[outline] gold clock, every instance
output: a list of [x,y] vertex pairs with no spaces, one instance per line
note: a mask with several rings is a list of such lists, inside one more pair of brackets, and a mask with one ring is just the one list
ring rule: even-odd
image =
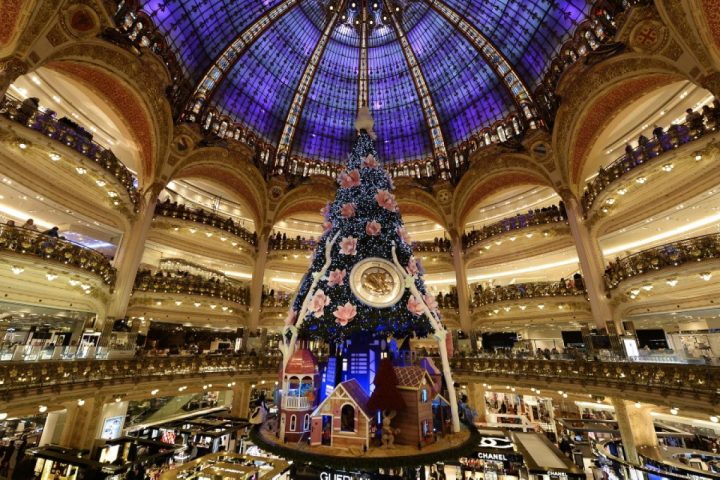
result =
[[392,263],[384,259],[372,257],[361,261],[352,270],[350,276],[350,285],[353,292],[358,299],[370,307],[385,308],[393,305],[399,301],[403,293],[403,284],[400,276]]

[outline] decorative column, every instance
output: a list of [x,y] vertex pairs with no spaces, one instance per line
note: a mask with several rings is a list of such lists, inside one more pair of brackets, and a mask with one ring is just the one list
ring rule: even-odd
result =
[[16,57],[8,57],[0,60],[0,97],[4,97],[10,85],[19,77],[27,73],[28,69],[28,65],[22,60]]
[[65,404],[66,408],[66,415],[65,424],[59,441],[59,445],[64,447],[81,449],[86,448],[91,448],[95,439],[96,428],[102,416],[103,406],[106,398],[102,396],[83,399],[84,403],[82,406],[75,402],[69,402]]
[[475,410],[477,417],[473,420],[476,422],[483,423],[487,421],[486,416],[486,406],[485,395],[486,391],[482,384],[476,383],[467,383],[468,401],[468,405]]
[[130,228],[123,236],[115,257],[114,265],[117,270],[117,274],[113,297],[108,310],[108,321],[125,317],[135,279],[145,248],[145,242],[151,227],[159,194],[164,185],[153,184],[144,197],[143,205],[132,223]]
[[640,466],[638,453],[647,448],[658,448],[658,441],[654,426],[651,410],[650,406],[642,405],[638,408],[630,401],[619,398],[612,398],[612,403],[615,409],[615,414],[621,435],[622,443],[626,458],[630,462]]
[[250,318],[249,329],[256,330],[259,324],[262,305],[262,298],[264,279],[265,268],[268,254],[270,232],[268,228],[258,235],[257,251],[251,284],[250,299]]
[[470,333],[471,329],[471,317],[470,317],[468,284],[465,266],[462,238],[457,232],[452,231],[451,236],[452,251],[453,263],[456,275],[456,286],[458,298],[458,305],[461,329],[466,333]]
[[231,415],[242,418],[246,418],[250,415],[249,409],[251,386],[250,382],[238,382],[235,386],[232,387],[233,398],[232,400]]
[[604,258],[598,242],[593,236],[585,222],[581,204],[575,196],[570,191],[562,191],[561,195],[564,201],[571,233],[575,244],[587,293],[590,301],[593,318],[596,326],[599,330],[606,331],[608,323],[613,324],[612,310],[606,294],[605,282],[603,277],[605,268]]

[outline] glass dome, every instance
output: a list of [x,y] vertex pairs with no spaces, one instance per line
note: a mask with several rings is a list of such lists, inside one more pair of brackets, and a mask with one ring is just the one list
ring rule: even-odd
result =
[[470,136],[515,112],[541,80],[553,56],[591,9],[590,1],[577,0],[152,0],[140,4],[173,48],[199,99],[251,130],[287,155],[319,160],[342,161],[351,148],[358,108],[366,102],[374,116],[379,153],[386,162],[431,158],[467,140]]

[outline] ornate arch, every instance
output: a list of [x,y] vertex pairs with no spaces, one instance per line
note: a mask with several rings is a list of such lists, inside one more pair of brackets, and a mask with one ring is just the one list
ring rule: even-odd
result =
[[[265,197],[264,182],[258,183],[256,178],[236,166],[223,162],[217,162],[208,157],[207,161],[194,162],[176,171],[171,180],[198,178],[224,186],[238,195],[250,210],[251,216],[257,230],[263,225],[265,209]],[[215,150],[226,151],[222,149],[202,149],[206,150]]]
[[622,109],[649,92],[675,81],[688,78],[667,60],[662,58],[629,53],[615,57],[588,68],[578,68],[568,72],[562,79],[558,89],[562,102],[558,111],[553,136],[553,149],[556,153],[559,168],[565,180],[577,192],[580,187],[582,170],[592,146],[600,134]]
[[36,1],[11,0],[5,0],[2,5],[2,14],[0,17],[0,58],[11,54],[20,37],[22,32],[29,21],[36,7]]
[[429,193],[414,186],[410,185],[404,185],[403,181],[399,179],[396,182],[396,188],[395,193],[397,202],[402,215],[416,215],[427,218],[440,225],[447,230],[449,227],[448,222],[436,198]]
[[474,206],[490,195],[504,189],[520,185],[536,185],[553,186],[552,182],[545,171],[528,156],[520,154],[502,154],[496,157],[490,155],[474,160],[470,170],[465,174],[455,190],[452,206],[452,216],[455,224],[461,231],[465,224],[465,220]]
[[96,38],[83,41],[65,44],[61,46],[37,66],[45,66],[76,79],[107,100],[108,103],[126,123],[140,150],[142,165],[141,182],[148,186],[161,170],[168,153],[173,130],[172,112],[164,93],[170,82],[169,74],[163,65],[152,55],[136,56],[121,48]]
[[321,208],[327,203],[333,200],[335,193],[335,184],[330,182],[320,181],[309,182],[288,191],[280,198],[274,210],[273,218],[271,220],[273,225],[293,214],[310,212],[319,214]]

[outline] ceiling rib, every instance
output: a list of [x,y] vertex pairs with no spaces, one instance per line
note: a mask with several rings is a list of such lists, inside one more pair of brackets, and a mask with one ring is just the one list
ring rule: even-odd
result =
[[452,8],[441,0],[427,0],[428,4],[460,32],[464,35],[475,48],[497,75],[521,111],[524,104],[534,104],[534,100],[527,86],[511,66],[504,55],[494,46],[490,40]]
[[433,152],[435,158],[447,158],[447,151],[441,127],[437,116],[437,112],[426,81],[411,45],[407,39],[398,19],[393,4],[390,0],[385,0],[385,4],[387,11],[391,18],[406,61],[414,82],[417,93],[420,100],[426,124],[430,133]]
[[278,155],[282,155],[289,156],[294,139],[297,127],[300,120],[304,104],[306,100],[316,72],[336,23],[344,6],[343,0],[337,8],[333,8],[330,19],[311,55],[301,77],[292,102],[290,106],[278,145]]
[[241,57],[254,43],[259,37],[286,14],[299,4],[300,0],[285,0],[267,12],[239,34],[213,63],[203,76],[201,80],[197,85],[187,109],[192,109],[193,113],[198,114],[212,96],[215,90],[222,80],[238,61]]
[[368,25],[367,6],[363,5],[362,9],[363,14],[363,18],[361,26],[361,37],[358,74],[358,110],[364,106],[369,106],[368,100],[369,98],[368,65]]

